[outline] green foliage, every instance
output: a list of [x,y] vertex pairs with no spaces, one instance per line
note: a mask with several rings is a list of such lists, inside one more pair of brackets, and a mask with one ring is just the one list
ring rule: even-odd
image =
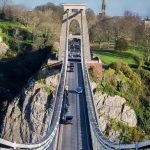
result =
[[139,128],[134,127],[130,127],[121,122],[115,120],[111,120],[112,130],[113,128],[116,132],[117,131],[121,132],[120,141],[122,143],[133,143],[137,142],[141,141],[140,142],[144,140],[145,136],[145,134],[144,130],[143,130]]
[[45,92],[50,94],[53,93],[54,95],[55,91],[55,88],[51,86],[44,86],[44,90]]
[[13,51],[18,54],[31,51],[34,49],[35,50],[40,49],[51,46],[54,38],[55,38],[55,34],[51,31],[51,29],[47,24],[41,25],[35,28],[34,29],[31,25],[30,29],[28,26],[26,27],[21,24],[22,23],[7,21],[0,21],[1,36],[3,37],[4,42],[8,45],[9,45],[10,50]]
[[20,91],[22,87],[33,74],[38,71],[41,66],[43,62],[47,57],[47,55],[49,52],[49,50],[47,49],[43,49],[41,50],[24,54],[21,54],[14,58],[9,61],[4,62],[6,63],[0,63],[0,75],[1,73],[0,80],[0,87],[3,87],[10,90],[11,91],[13,95]]
[[10,50],[15,52],[19,54],[22,53],[24,53],[32,51],[32,43],[29,42],[31,41],[20,41],[19,39],[19,41],[12,38],[9,38],[7,42],[10,48]]
[[54,34],[53,36],[52,32],[47,29],[48,30],[44,29],[47,27],[43,28],[37,28],[39,29],[32,31],[34,32],[33,35],[33,49],[46,48],[44,47],[51,46],[52,45]]
[[97,73],[98,75],[96,68],[95,67],[91,67],[88,69],[89,71],[90,78],[94,81],[97,80]]
[[0,59],[6,59],[11,58],[16,56],[16,53],[13,52],[8,50],[5,54],[1,55],[0,54]]
[[130,51],[121,52],[113,50],[109,50],[99,49],[101,50],[96,50],[94,51],[97,56],[101,59],[103,63],[108,64],[110,64],[117,61],[121,61],[121,60],[126,63],[131,65],[134,64],[136,65],[136,63],[134,59],[135,54],[131,54],[133,53]]
[[121,38],[117,40],[116,39],[115,48],[116,50],[125,51],[129,50],[128,49],[128,44],[127,40],[123,39],[125,38]]
[[54,14],[58,17],[55,18],[59,17],[59,19],[62,19],[63,9],[64,8],[60,5],[58,6],[50,2],[46,3],[48,4],[41,5],[36,7],[35,10],[38,10],[43,12],[51,10],[54,12],[56,13]]
[[10,51],[11,51],[15,53],[22,53],[27,52],[32,50],[32,41],[33,37],[30,31],[22,25],[21,24],[17,22],[5,21],[0,21],[0,27],[2,31],[2,36],[4,41],[8,46],[9,44]]
[[38,83],[43,84],[45,84],[45,80],[44,79],[40,79],[39,81],[38,79]]
[[113,96],[114,95],[118,95],[124,97],[127,101],[128,105],[135,110],[138,120],[138,126],[142,129],[144,130],[148,137],[150,137],[150,130],[149,126],[150,122],[150,105],[149,92],[150,84],[149,86],[150,76],[150,72],[146,70],[140,69],[131,69],[128,65],[121,62],[116,62],[111,64],[109,69],[104,71],[104,73],[102,81],[99,82],[97,90],[99,90]]
[[[95,54],[101,59],[103,63],[108,64],[115,63],[113,62],[121,61],[135,68],[147,68],[149,67],[145,65],[143,59],[144,61],[144,51],[143,47],[139,46],[135,49],[134,49],[132,44],[130,43],[129,43],[130,45],[128,51],[117,51],[113,50],[101,49],[95,48],[98,50],[94,50]],[[102,42],[101,45],[107,44],[108,46],[108,43],[106,42]]]
[[138,68],[142,67],[144,63],[142,59],[143,58],[141,58],[137,56],[134,57],[134,58],[138,66]]
[[70,29],[70,33],[74,35],[80,35],[80,28],[79,24],[77,20],[72,20],[70,24],[70,28],[68,29]]
[[148,83],[149,81],[150,83],[150,71],[142,69],[141,67],[140,69],[136,70],[138,69],[133,70],[141,77],[142,81],[143,80]]
[[19,28],[24,28],[26,27],[22,24],[18,22],[12,21],[0,20],[0,27],[4,27],[4,28],[8,27]]

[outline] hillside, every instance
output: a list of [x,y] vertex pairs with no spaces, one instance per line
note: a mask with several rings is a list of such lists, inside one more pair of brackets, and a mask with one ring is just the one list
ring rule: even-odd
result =
[[38,72],[38,73],[31,78],[30,79],[26,85],[19,94],[14,98],[13,102],[9,104],[6,115],[4,118],[4,122],[5,126],[2,126],[1,131],[2,129],[0,136],[4,139],[11,141],[15,141],[18,143],[34,143],[40,140],[46,135],[52,115],[51,111],[52,107],[54,104],[56,88],[58,83],[60,70],[61,69],[61,65],[55,67],[51,66],[45,65]]
[[[34,45],[35,43],[33,40],[33,34],[31,30],[31,28],[27,27],[22,24],[18,22],[8,21],[0,21],[0,34],[1,40],[0,45],[4,45],[8,46],[6,52],[1,54],[0,57],[1,58],[0,63],[0,75],[1,73],[0,80],[0,87],[7,88],[13,91],[13,92],[17,92],[20,85],[24,84],[24,81],[41,66],[41,64],[44,58],[47,54],[49,48],[43,48],[43,52],[39,49],[34,49]],[[2,51],[3,46],[0,50]]]
[[27,83],[30,77],[37,73],[43,64],[49,59],[56,59],[57,54],[58,50],[58,41],[60,32],[61,22],[61,7],[55,5],[51,3],[41,6],[39,6],[31,11],[28,10],[19,6],[11,6],[7,7],[7,4],[4,8],[3,12],[0,7],[0,100],[0,114],[1,112],[0,121],[0,126],[3,121],[9,105]]
[[[129,143],[141,141],[148,140],[150,136],[150,132],[149,128],[150,120],[149,116],[150,114],[150,83],[150,72],[141,68],[137,69],[138,68],[131,68],[123,62],[115,62],[110,64],[108,69],[104,70],[103,75],[103,79],[100,81],[95,78],[96,70],[90,68],[90,74],[91,80],[97,84],[95,91],[94,89],[95,97],[95,102],[98,109],[99,114],[102,123],[107,124],[104,128],[104,134],[110,138],[113,133],[113,141],[117,141],[123,143]],[[121,115],[125,109],[125,106],[135,112],[136,116],[137,117],[133,117],[129,113],[126,122],[122,119],[124,118],[118,119],[119,115],[115,114],[115,116],[112,114],[120,111]],[[133,118],[137,118],[137,124],[133,127],[128,126],[127,121],[132,121],[135,119]],[[123,98],[123,103],[122,101]],[[127,114],[122,114],[125,115]],[[107,120],[106,118],[107,115]]]
[[31,51],[32,49],[33,40],[33,36],[30,30],[22,24],[18,22],[8,21],[0,21],[0,36],[2,40],[1,44],[3,42],[8,45],[9,48],[6,54],[1,55],[0,58],[8,58],[13,57],[20,53],[25,53],[23,52]]

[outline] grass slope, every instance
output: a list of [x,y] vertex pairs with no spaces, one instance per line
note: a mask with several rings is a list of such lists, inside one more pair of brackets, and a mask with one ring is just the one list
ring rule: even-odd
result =
[[96,55],[97,56],[101,59],[103,63],[108,64],[108,65],[114,62],[121,61],[127,64],[132,65],[136,65],[135,57],[137,56],[141,58],[142,58],[142,54],[143,55],[141,51],[136,51],[132,49],[129,50],[125,52],[121,52],[114,50],[109,50],[102,49],[98,50],[95,50],[94,52]]
[[[32,49],[33,37],[32,33],[30,28],[25,26],[22,24],[18,22],[16,22],[0,20],[0,36],[3,40],[9,47],[9,51],[14,53],[11,53],[11,54],[16,53],[16,54],[21,53],[27,50],[31,50]],[[6,58],[13,57],[13,55],[10,55],[10,52],[9,52],[8,56],[6,53],[6,56],[1,56],[0,58]]]

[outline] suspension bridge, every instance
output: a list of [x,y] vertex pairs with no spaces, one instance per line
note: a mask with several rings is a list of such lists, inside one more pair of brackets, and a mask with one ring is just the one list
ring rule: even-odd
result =
[[[56,92],[56,96],[52,111],[53,115],[50,121],[48,130],[46,136],[40,141],[36,143],[22,144],[17,143],[8,141],[0,138],[1,149],[20,149],[43,150],[77,150],[81,149],[90,150],[129,149],[138,149],[146,147],[150,145],[150,140],[148,141],[131,144],[117,144],[113,143],[106,138],[101,131],[98,121],[97,113],[94,102],[93,97],[93,92],[91,89],[89,74],[87,67],[87,63],[91,60],[89,40],[88,30],[86,16],[86,4],[63,4],[64,10],[60,40],[61,48],[59,54],[59,61],[63,62],[61,73],[58,86]],[[64,108],[66,103],[65,88],[67,85],[69,90],[68,96],[69,106],[68,114],[72,114],[74,117],[73,121],[73,125],[68,125],[60,124],[60,120],[63,115]],[[72,38],[80,39],[80,49],[81,57],[77,60],[70,58],[69,51],[70,47],[69,42]],[[80,35],[69,35],[69,25],[74,18],[78,21],[80,28]],[[77,87],[83,87],[84,91],[82,94],[77,94],[72,91]],[[72,63],[74,63],[74,72],[68,72],[68,67]]]

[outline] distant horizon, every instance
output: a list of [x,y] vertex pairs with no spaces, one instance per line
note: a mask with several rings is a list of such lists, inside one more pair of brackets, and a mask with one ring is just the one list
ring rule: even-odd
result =
[[[120,4],[120,0],[106,0],[106,12],[108,16],[123,16],[125,11],[131,11],[131,12],[139,15],[140,17],[145,18],[150,17],[150,0],[146,0],[143,2],[140,0],[123,0]],[[79,4],[86,4],[88,9],[89,8],[91,9],[97,14],[101,13],[101,8],[102,0],[98,3],[98,1],[95,3],[94,3],[90,0],[84,1],[86,0],[60,0],[62,1],[54,0],[41,0],[31,1],[27,3],[26,0],[13,0],[14,5],[22,5],[24,6],[28,9],[33,9],[37,6],[45,4],[49,2],[53,3],[57,5],[61,5],[62,3],[66,3],[74,4],[72,3]]]

